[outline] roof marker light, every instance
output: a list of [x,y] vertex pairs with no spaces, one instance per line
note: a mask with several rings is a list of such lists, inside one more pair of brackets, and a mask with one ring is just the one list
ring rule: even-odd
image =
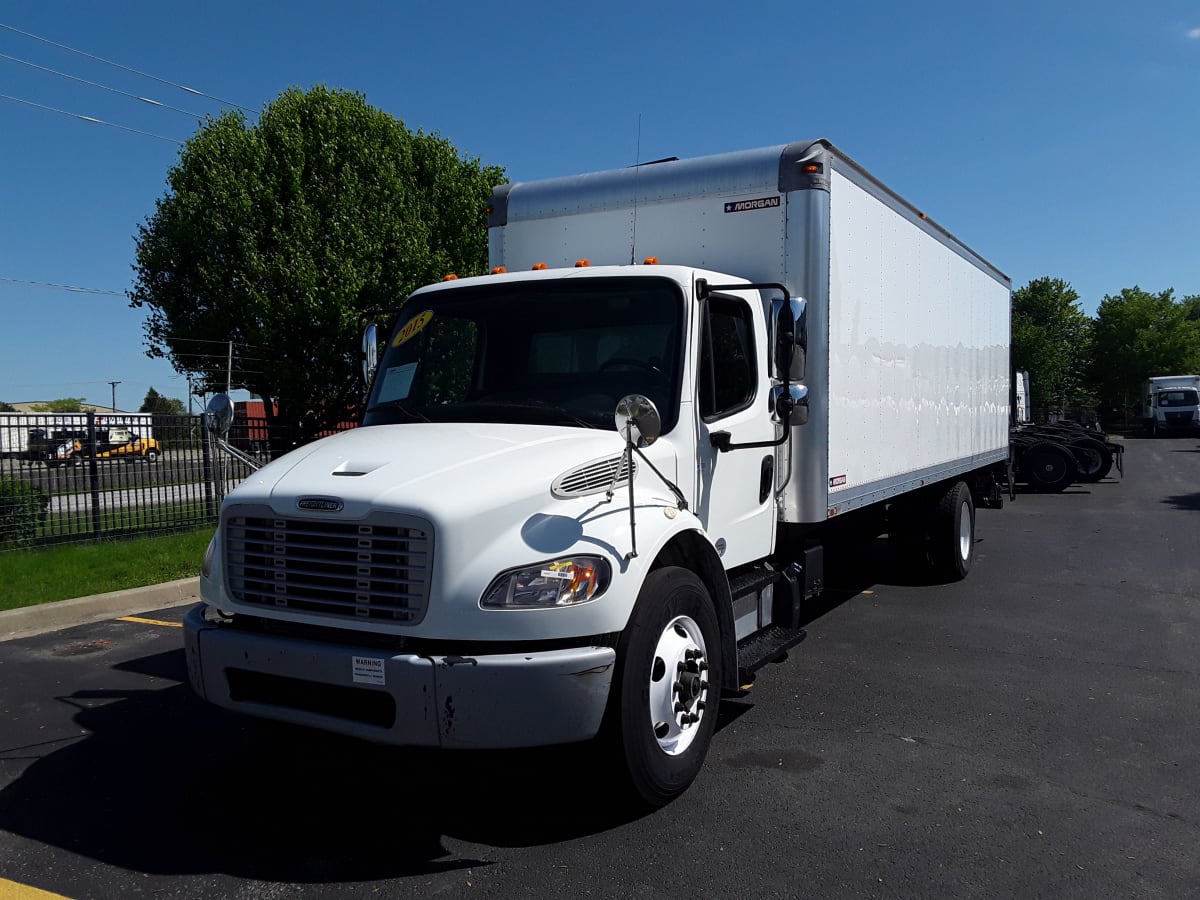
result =
[[458,275],[451,273],[444,276],[442,280],[445,281],[449,281],[458,280]]
[[532,265],[532,270],[536,271],[540,271],[548,269],[547,264],[543,262],[539,262]]
[[499,274],[503,274],[507,272],[506,266],[497,266],[491,269],[491,274],[495,275]]
[[649,256],[644,259],[643,265],[658,265],[659,261],[658,257],[654,256]]
[[590,267],[590,261],[586,259],[580,259],[575,262],[575,267]]

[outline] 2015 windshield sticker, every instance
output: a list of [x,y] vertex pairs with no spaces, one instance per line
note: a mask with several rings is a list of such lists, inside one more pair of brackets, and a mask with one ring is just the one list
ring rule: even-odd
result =
[[392,347],[397,347],[406,342],[418,334],[426,326],[433,316],[433,311],[427,310],[417,315],[403,326],[396,336],[392,343]]
[[740,201],[733,201],[724,203],[724,213],[731,213],[751,211],[764,209],[775,208],[781,206],[781,198],[777,196]]

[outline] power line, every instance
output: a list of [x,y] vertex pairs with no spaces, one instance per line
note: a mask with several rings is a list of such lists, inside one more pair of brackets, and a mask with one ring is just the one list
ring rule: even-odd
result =
[[134,94],[46,67],[1,53],[0,58],[31,67],[35,69],[90,86],[121,95],[125,97],[190,116],[197,119],[204,118],[201,114],[170,105],[153,99]]
[[133,68],[21,30],[0,22],[0,28],[11,31],[32,39],[85,57],[142,77],[147,78],[183,91],[252,113],[250,109],[234,102],[222,99],[198,90]]
[[0,284],[7,284],[52,289],[57,289],[81,293],[126,297],[125,292],[75,286],[63,284],[13,279],[0,276]]
[[88,122],[115,128],[132,133],[155,138],[180,145],[184,142],[172,138],[105,121],[97,118],[63,110],[4,94],[0,94],[0,98],[31,106]]

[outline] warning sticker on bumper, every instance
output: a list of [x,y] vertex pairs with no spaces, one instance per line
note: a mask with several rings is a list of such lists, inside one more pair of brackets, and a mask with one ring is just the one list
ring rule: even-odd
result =
[[352,681],[357,683],[385,685],[385,659],[355,656],[352,659]]

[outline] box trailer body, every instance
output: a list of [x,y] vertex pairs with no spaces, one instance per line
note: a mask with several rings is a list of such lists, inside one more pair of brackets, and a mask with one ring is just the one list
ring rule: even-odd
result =
[[223,707],[391,743],[463,748],[530,746],[582,741],[611,730],[620,771],[641,801],[661,804],[687,787],[704,759],[721,690],[736,690],[804,637],[806,603],[823,589],[823,546],[847,532],[890,533],[902,553],[948,579],[965,577],[973,556],[976,501],[998,506],[1009,451],[1009,280],[824,140],[498,188],[488,217],[492,274],[426,286],[408,298],[375,372],[361,428],[310,444],[266,466],[228,495],[201,573],[202,605],[188,615],[185,630],[190,682],[198,694]]
[[1010,279],[826,142],[816,141],[700,159],[671,162],[501,188],[493,204],[489,232],[490,264],[516,271],[541,263],[564,267],[586,258],[592,265],[628,263],[648,257],[734,274],[753,282],[777,282],[807,301],[810,423],[797,429],[790,477],[782,499],[785,521],[811,523],[1008,457]]
[[1151,435],[1165,435],[1194,432],[1200,429],[1200,375],[1151,376],[1147,381],[1144,392],[1143,417]]

